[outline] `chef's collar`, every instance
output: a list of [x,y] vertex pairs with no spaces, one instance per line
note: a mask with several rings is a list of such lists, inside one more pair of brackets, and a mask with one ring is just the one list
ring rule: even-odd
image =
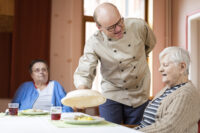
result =
[[[115,41],[119,39],[109,38],[106,40],[111,41]],[[125,30],[123,36],[127,33],[126,32]]]
[[[119,39],[110,38],[103,32],[101,30],[101,32],[103,36],[104,40],[111,41],[117,41]],[[126,29],[124,29],[124,33],[123,38],[124,36],[124,35],[128,34],[127,33]]]

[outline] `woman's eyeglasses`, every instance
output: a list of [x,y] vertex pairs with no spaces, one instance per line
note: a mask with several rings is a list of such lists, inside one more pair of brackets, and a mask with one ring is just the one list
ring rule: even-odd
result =
[[45,72],[49,71],[45,68],[41,68],[43,69],[36,68],[38,69],[33,70],[33,72],[38,73],[40,73],[40,71]]

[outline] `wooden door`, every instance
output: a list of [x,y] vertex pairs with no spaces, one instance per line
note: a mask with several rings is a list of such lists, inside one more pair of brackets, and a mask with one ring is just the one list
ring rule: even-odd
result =
[[11,62],[11,53],[12,37],[12,33],[10,32],[0,32],[0,59],[1,63],[0,68],[0,86],[1,84],[0,91],[0,98],[7,98],[9,97],[10,79],[10,70],[11,64],[10,66]]

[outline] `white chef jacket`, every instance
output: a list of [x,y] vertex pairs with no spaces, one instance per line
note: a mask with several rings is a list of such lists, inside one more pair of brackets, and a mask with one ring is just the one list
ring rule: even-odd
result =
[[79,64],[74,74],[74,83],[77,88],[80,85],[84,85],[91,89],[93,80],[96,74],[96,67],[99,61],[101,62],[100,71],[101,69],[102,79],[101,84],[102,94],[107,98],[129,106],[137,107],[141,105],[147,101],[149,97],[150,83],[150,73],[147,61],[147,56],[151,51],[155,45],[156,41],[155,35],[147,24],[142,19],[128,18],[124,20],[125,27],[124,34],[123,38],[116,40],[110,38],[106,36],[103,32],[99,31],[95,32],[87,41],[85,45],[84,52],[83,56],[79,59]]

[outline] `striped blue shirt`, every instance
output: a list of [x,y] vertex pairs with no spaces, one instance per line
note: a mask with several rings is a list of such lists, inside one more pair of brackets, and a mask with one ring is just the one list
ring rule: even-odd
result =
[[151,123],[155,123],[156,115],[158,108],[160,105],[162,100],[171,93],[179,88],[185,84],[186,83],[182,83],[182,84],[177,85],[173,87],[166,89],[164,93],[159,97],[153,100],[147,107],[144,112],[142,121],[141,121],[139,126],[136,128],[137,130],[144,127],[153,124]]

